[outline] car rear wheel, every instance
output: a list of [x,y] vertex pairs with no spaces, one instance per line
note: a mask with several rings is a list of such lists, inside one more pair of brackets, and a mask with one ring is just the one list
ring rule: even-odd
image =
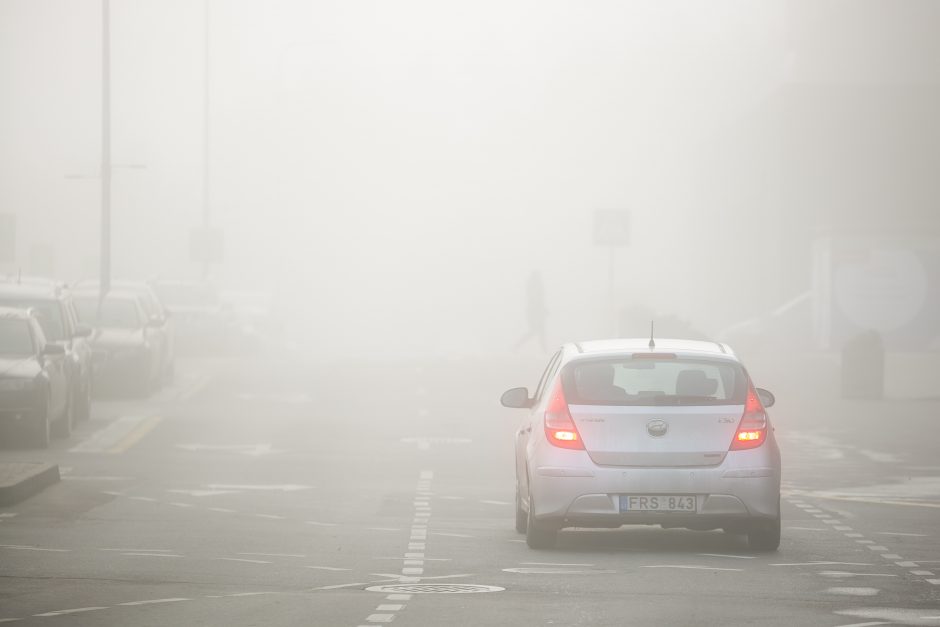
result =
[[518,486],[517,485],[515,500],[515,528],[517,532],[521,534],[527,532],[528,521],[527,519],[528,515],[526,511],[522,509],[521,498]]
[[535,549],[549,549],[554,547],[557,535],[557,529],[544,521],[538,521],[534,516],[534,502],[530,492],[529,499],[529,507],[527,517],[526,542],[529,547]]
[[46,401],[38,407],[34,418],[27,427],[26,440],[27,447],[47,449],[50,441],[50,424],[48,412],[49,403]]
[[90,416],[92,397],[92,384],[89,376],[89,380],[81,387],[76,396],[78,400],[75,410],[75,418],[79,421],[89,420]]
[[779,547],[781,536],[781,523],[779,511],[776,519],[755,521],[749,528],[747,533],[748,545],[751,550],[758,551],[776,551]]
[[74,393],[69,393],[63,413],[51,426],[52,435],[59,438],[67,438],[71,435],[74,419],[74,410],[76,397]]

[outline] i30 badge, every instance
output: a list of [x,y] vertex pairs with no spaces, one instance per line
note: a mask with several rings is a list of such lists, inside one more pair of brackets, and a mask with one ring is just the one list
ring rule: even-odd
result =
[[662,437],[667,433],[668,425],[664,420],[658,419],[648,421],[647,426],[647,430],[650,436],[655,437]]

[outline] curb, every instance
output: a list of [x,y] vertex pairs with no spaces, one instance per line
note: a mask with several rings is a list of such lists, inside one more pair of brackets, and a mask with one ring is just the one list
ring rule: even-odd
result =
[[59,468],[57,464],[34,462],[13,462],[11,463],[0,463],[0,470],[5,466],[12,466],[14,471],[14,477],[0,484],[0,506],[8,506],[19,502],[36,494],[45,488],[60,481]]

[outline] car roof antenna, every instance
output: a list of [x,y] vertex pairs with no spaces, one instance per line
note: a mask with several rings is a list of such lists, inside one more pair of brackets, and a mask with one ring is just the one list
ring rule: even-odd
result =
[[649,343],[648,345],[651,350],[654,350],[656,346],[655,344],[654,337],[654,321],[651,320],[650,337]]

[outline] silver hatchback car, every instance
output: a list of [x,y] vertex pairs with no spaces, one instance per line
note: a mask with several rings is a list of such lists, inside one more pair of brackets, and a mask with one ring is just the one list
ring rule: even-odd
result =
[[529,409],[516,434],[516,528],[533,548],[553,547],[557,531],[565,527],[616,528],[626,524],[658,524],[665,528],[679,527],[700,530],[723,529],[729,533],[746,534],[750,549],[774,551],[780,543],[780,453],[766,409],[775,403],[772,393],[755,387],[743,366],[726,344],[680,340],[619,339],[566,344],[552,357],[532,397],[526,388],[513,388],[502,395],[503,406]]

